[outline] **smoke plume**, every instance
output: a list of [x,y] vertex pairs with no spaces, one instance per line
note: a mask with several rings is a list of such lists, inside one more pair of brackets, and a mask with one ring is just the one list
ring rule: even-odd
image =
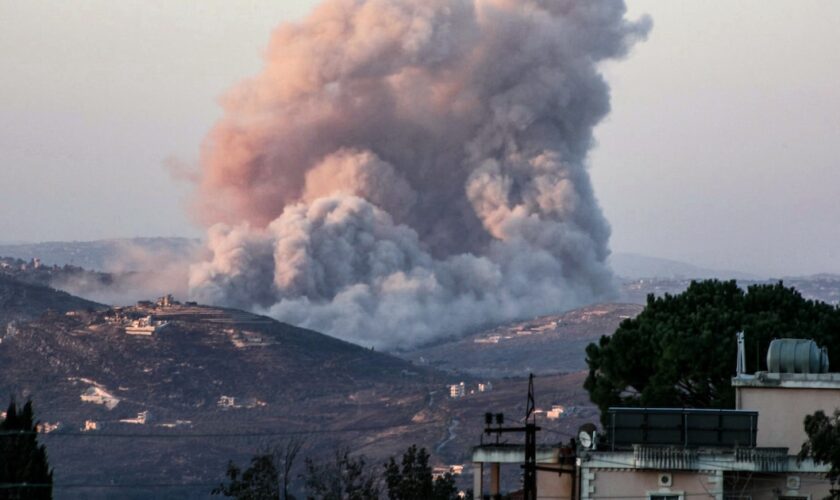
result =
[[609,112],[609,89],[597,68],[600,61],[621,57],[649,31],[650,20],[627,21],[623,2],[610,0],[327,0],[302,22],[281,25],[272,36],[262,73],[232,89],[223,99],[224,115],[203,144],[195,211],[209,227],[209,260],[191,266],[190,293],[196,300],[262,311],[286,321],[367,345],[389,348],[411,345],[505,320],[559,311],[600,299],[612,292],[612,275],[607,265],[609,229],[596,200],[586,168],[586,156],[593,143],[593,127]]

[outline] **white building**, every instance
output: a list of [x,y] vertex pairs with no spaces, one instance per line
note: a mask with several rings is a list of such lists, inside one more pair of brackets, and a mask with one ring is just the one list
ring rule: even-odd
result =
[[551,409],[546,414],[546,418],[550,420],[556,420],[560,418],[565,412],[564,406],[560,405],[553,405]]
[[103,405],[109,410],[114,409],[119,404],[120,400],[102,388],[95,386],[90,386],[79,398],[84,402],[86,402]]
[[54,431],[60,428],[61,425],[60,422],[53,423],[55,424],[45,422],[37,424],[36,429],[37,433],[49,433]]
[[454,384],[450,386],[450,397],[455,399],[464,397],[466,393],[465,382],[461,382],[458,384]]
[[125,331],[127,335],[150,336],[166,327],[168,323],[164,321],[157,321],[152,318],[152,316],[147,316],[145,317],[131,321],[130,324],[125,327]]
[[235,397],[231,396],[222,395],[217,402],[217,406],[221,408],[234,408],[236,405],[235,401]]
[[143,411],[138,413],[136,417],[124,419],[120,419],[119,422],[128,424],[145,425],[150,418],[150,411]]

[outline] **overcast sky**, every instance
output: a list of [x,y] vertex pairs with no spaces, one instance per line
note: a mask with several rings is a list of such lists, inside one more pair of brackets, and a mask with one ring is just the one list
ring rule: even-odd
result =
[[[698,265],[776,275],[840,271],[840,7],[839,1],[756,1],[722,2],[633,0],[630,6],[631,19],[648,12],[655,22],[651,36],[626,59],[603,68],[613,89],[613,112],[597,130],[598,145],[589,160],[596,191],[613,229],[612,249],[689,261]],[[171,157],[186,163],[195,162],[203,135],[220,115],[217,99],[231,84],[259,71],[261,52],[274,25],[303,16],[316,2],[307,0],[81,1],[0,1],[0,241],[32,241],[166,235],[201,236],[201,230],[192,226],[183,209],[189,186],[173,181],[164,165]]]

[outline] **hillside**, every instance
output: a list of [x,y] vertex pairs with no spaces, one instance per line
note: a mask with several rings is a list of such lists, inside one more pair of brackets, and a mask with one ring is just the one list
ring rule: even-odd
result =
[[611,334],[622,320],[636,316],[643,308],[639,304],[602,304],[582,308],[559,315],[545,316],[504,325],[478,332],[460,339],[437,344],[399,353],[399,355],[418,364],[475,376],[494,378],[514,376],[526,376],[531,372],[536,374],[567,373],[585,369],[585,347],[602,336]]
[[61,313],[73,310],[99,310],[106,307],[100,304],[76,297],[65,292],[56,290],[47,286],[22,282],[0,272],[0,339],[8,324],[14,321],[24,321],[36,318],[48,311],[55,311]]
[[[38,418],[49,432],[41,435],[56,473],[56,498],[207,498],[211,488],[221,482],[228,459],[243,463],[256,451],[284,444],[289,438],[306,441],[300,456],[318,460],[330,457],[338,447],[347,446],[376,466],[414,443],[431,449],[433,465],[466,464],[483,427],[485,411],[506,412],[514,421],[524,410],[525,378],[496,379],[481,392],[476,378],[460,374],[448,374],[257,315],[234,310],[188,304],[167,306],[146,304],[122,308],[90,308],[88,301],[51,291],[68,302],[27,322],[22,321],[0,333],[0,393],[33,398]],[[538,442],[551,443],[569,438],[583,422],[597,421],[597,413],[582,388],[583,372],[538,377],[537,405],[544,410],[560,403],[566,410],[560,419],[548,420],[544,411],[538,414],[543,429]],[[541,348],[547,355],[601,334],[605,317],[616,318],[634,309],[614,305],[606,315],[598,309],[555,317],[558,331],[538,334],[553,338],[554,351]],[[126,326],[148,316],[167,325],[150,336],[126,335]],[[568,360],[551,366],[565,372],[583,365],[579,348],[565,350]],[[519,353],[500,363],[511,374],[528,354]],[[451,399],[448,385],[465,381],[465,397]],[[497,344],[480,344],[486,347],[511,347],[521,339],[502,336]],[[541,320],[504,327],[519,332],[542,325]],[[471,479],[468,473],[458,479],[463,488],[469,486]],[[69,310],[72,303],[85,306],[79,311]]]
[[[280,432],[319,432],[308,438],[315,457],[333,452],[335,433],[348,428],[382,428],[385,434],[400,435],[390,429],[411,423],[412,416],[426,406],[430,386],[443,386],[443,379],[431,370],[416,367],[400,359],[253,314],[211,307],[177,305],[170,307],[139,306],[90,312],[52,312],[6,331],[0,343],[0,394],[33,397],[40,421],[59,427],[44,436],[59,483],[106,482],[113,476],[154,484],[193,479],[218,481],[229,458],[242,459]],[[133,319],[151,316],[166,327],[150,336],[127,336],[125,328]],[[207,438],[199,443],[176,437],[184,433],[215,434],[252,433],[255,438]],[[138,434],[170,432],[177,439],[131,439]],[[378,434],[374,431],[342,434],[342,442]],[[434,436],[446,422],[432,422]],[[97,429],[82,432],[89,420]],[[386,409],[398,404],[399,412]]]

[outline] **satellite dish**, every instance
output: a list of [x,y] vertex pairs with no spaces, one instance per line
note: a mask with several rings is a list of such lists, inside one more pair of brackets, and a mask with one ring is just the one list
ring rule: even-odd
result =
[[596,433],[597,427],[591,423],[586,423],[579,428],[578,437],[578,442],[581,449],[588,450],[594,449],[596,444]]
[[581,430],[578,436],[578,440],[582,448],[587,449],[591,449],[592,443],[592,436],[585,431]]

